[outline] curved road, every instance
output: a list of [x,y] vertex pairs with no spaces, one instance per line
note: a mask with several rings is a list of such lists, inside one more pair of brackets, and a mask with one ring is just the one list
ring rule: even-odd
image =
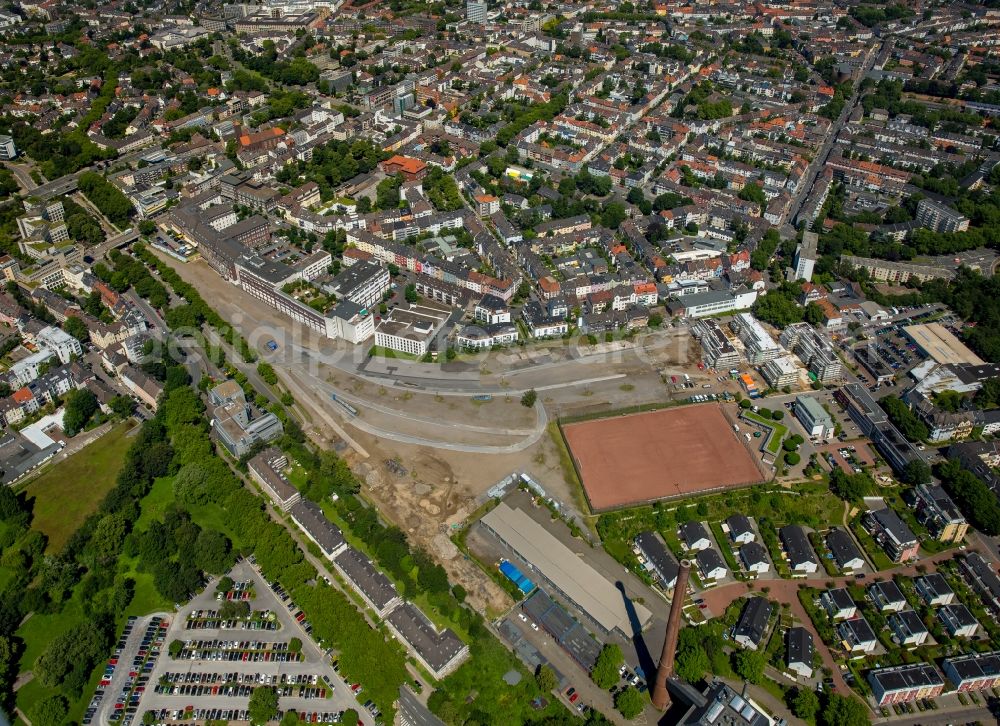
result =
[[[826,590],[827,583],[833,582],[835,587],[841,587],[860,582],[852,576],[841,576],[791,580],[783,579],[759,581],[753,592],[759,592],[764,587],[770,588],[767,597],[780,603],[788,603],[793,614],[812,635],[816,649],[821,655],[824,665],[832,671],[835,690],[845,695],[852,693],[835,661],[827,644],[820,639],[812,622],[798,598],[798,591],[802,585]],[[747,582],[737,581],[699,594],[713,614],[721,614],[732,602],[750,591]],[[917,566],[934,566],[955,556],[957,551],[949,550],[905,565],[879,572],[863,581],[866,584],[895,575],[912,576],[917,574]]]

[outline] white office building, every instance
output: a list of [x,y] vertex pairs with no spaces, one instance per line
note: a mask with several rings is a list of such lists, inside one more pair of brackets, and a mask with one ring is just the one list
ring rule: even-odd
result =
[[818,440],[832,437],[836,428],[830,415],[817,400],[809,396],[801,395],[796,397],[793,409],[794,414],[803,426],[811,438]]

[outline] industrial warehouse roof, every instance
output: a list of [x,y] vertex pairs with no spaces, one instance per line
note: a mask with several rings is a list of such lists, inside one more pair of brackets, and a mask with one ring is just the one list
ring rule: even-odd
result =
[[616,628],[629,636],[634,632],[628,610],[633,609],[639,626],[643,626],[651,617],[650,611],[636,602],[627,608],[621,591],[526,513],[502,503],[482,518],[482,523],[491,530],[523,559],[530,564],[558,590],[604,629],[609,632]]
[[930,324],[905,326],[904,331],[927,355],[940,364],[962,364],[981,365],[985,362],[973,352],[942,324],[938,323],[928,323]]

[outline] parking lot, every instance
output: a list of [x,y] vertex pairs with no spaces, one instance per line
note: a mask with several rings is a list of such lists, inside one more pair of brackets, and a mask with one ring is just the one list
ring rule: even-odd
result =
[[151,682],[150,673],[155,669],[169,624],[163,615],[140,617],[130,616],[123,630],[114,652],[105,665],[105,669],[82,721],[83,725],[119,722],[127,726],[135,722],[139,710],[139,703]]
[[374,715],[361,706],[353,688],[339,677],[330,659],[309,636],[304,615],[279,587],[271,588],[250,562],[240,561],[228,576],[235,582],[229,595],[219,595],[216,580],[175,615],[164,638],[163,651],[150,674],[149,683],[139,704],[139,714],[152,711],[157,722],[213,720],[245,721],[249,697],[255,687],[270,686],[278,690],[280,711],[294,710],[308,723],[334,723],[348,707],[357,711],[366,726],[377,722]]

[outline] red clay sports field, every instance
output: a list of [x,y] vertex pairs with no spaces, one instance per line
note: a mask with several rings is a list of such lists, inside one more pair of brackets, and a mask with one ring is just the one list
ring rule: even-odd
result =
[[683,406],[564,425],[562,429],[592,509],[602,510],[639,504],[664,498],[686,496],[712,490],[757,483],[764,480],[763,474],[718,404]]

